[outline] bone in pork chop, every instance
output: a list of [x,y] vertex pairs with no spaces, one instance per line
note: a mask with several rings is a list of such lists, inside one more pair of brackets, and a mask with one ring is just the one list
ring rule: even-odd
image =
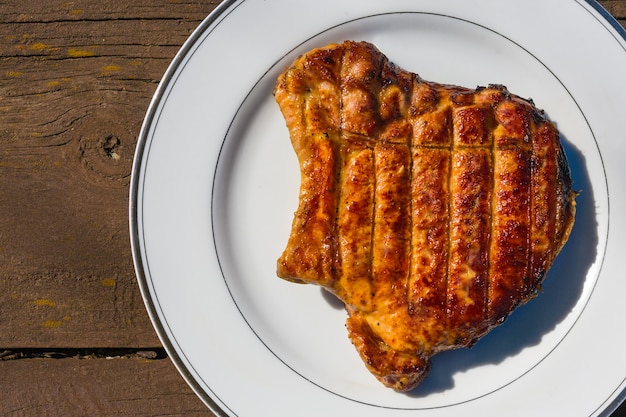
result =
[[470,346],[504,320],[517,307],[535,296],[550,266],[568,238],[574,219],[576,193],[571,190],[570,172],[556,127],[530,102],[512,94],[499,84],[475,89],[429,82],[394,65],[370,43],[348,41],[313,50],[297,59],[278,79],[274,94],[284,116],[301,169],[300,197],[287,246],[277,264],[277,276],[294,282],[318,284],[346,303],[348,335],[370,372],[385,385],[399,391],[412,390],[428,373],[431,356],[445,350]]

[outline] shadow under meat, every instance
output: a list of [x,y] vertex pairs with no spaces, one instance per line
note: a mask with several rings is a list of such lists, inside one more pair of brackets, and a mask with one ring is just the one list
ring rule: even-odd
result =
[[[543,336],[551,331],[568,316],[577,303],[582,293],[588,271],[596,260],[598,240],[594,195],[584,156],[577,148],[565,139],[561,137],[571,170],[574,190],[579,191],[575,221],[570,237],[549,271],[536,298],[515,310],[503,324],[495,328],[482,338],[471,348],[462,348],[442,352],[432,357],[432,369],[428,377],[415,389],[405,394],[416,397],[424,397],[434,393],[446,391],[454,387],[454,375],[483,365],[497,364],[529,347],[537,345],[541,342]],[[322,296],[333,309],[343,309],[344,305],[336,296],[321,288]]]
[[498,364],[527,348],[539,344],[544,336],[551,331],[569,315],[581,297],[589,269],[596,261],[598,240],[594,195],[584,155],[565,138],[561,137],[571,170],[574,190],[579,191],[575,221],[570,237],[546,276],[543,285],[536,298],[515,310],[503,324],[495,328],[475,344],[472,348],[451,350],[435,355],[432,359],[432,370],[429,376],[415,389],[406,395],[417,397],[424,397],[434,393],[446,391],[454,387],[454,375],[483,365]]

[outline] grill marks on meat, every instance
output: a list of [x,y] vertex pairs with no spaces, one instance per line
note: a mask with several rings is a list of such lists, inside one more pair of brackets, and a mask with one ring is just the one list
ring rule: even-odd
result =
[[298,58],[278,79],[274,94],[283,114],[301,167],[300,199],[288,244],[278,262],[277,275],[291,281],[321,285],[343,300],[348,312],[347,327],[350,338],[370,371],[385,385],[400,391],[412,389],[424,378],[430,366],[429,358],[440,351],[471,345],[494,326],[503,322],[514,308],[535,296],[548,269],[567,239],[573,223],[575,205],[569,170],[556,128],[530,102],[513,95],[500,85],[472,89],[429,82],[395,66],[370,43],[348,41],[312,51]]

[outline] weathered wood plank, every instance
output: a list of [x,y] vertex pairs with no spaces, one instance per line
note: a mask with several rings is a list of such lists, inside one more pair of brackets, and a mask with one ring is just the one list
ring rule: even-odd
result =
[[134,357],[130,358],[92,359],[29,359],[0,361],[0,415],[8,417],[99,416],[151,417],[156,416],[183,416],[210,417],[214,416],[186,384],[168,359],[156,360]]
[[138,19],[161,19],[198,20],[204,18],[221,0],[144,0],[131,2],[115,1],[109,1],[104,4],[95,4],[90,0],[50,0],[44,4],[34,0],[20,1],[13,0],[1,3],[3,22],[41,22],[68,21]]
[[0,347],[64,347],[151,346],[159,343],[149,321],[135,281],[130,250],[128,226],[128,190],[132,160],[141,123],[159,80],[181,45],[218,2],[194,2],[145,0],[130,2],[53,1],[44,3],[28,0],[0,3],[0,126],[0,176],[2,183],[0,204]]

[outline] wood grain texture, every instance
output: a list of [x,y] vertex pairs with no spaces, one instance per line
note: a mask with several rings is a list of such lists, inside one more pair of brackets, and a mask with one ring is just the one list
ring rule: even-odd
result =
[[128,226],[128,192],[132,160],[141,124],[151,98],[161,77],[182,44],[218,2],[196,2],[144,0],[137,2],[39,2],[31,0],[0,3],[0,134],[0,176],[4,183],[0,199],[0,287],[0,347],[41,347],[134,346],[158,344],[136,285],[130,249]]
[[72,416],[99,417],[116,416],[147,417],[155,416],[208,417],[214,416],[186,385],[169,360],[154,360],[139,358],[96,359],[66,358],[68,359],[33,359],[0,361],[0,414],[5,417],[57,417]]
[[141,348],[160,345],[146,313],[135,279],[130,250],[128,224],[128,194],[132,159],[141,124],[158,82],[183,42],[219,2],[138,0],[133,2],[49,1],[0,1],[0,176],[2,183],[0,203],[0,352],[10,348],[19,353],[0,359],[0,416],[154,416],[213,416],[182,379],[168,358],[155,359],[93,356],[89,359],[55,359],[59,354],[35,359],[18,359],[23,348],[46,348],[53,352],[66,348]]

